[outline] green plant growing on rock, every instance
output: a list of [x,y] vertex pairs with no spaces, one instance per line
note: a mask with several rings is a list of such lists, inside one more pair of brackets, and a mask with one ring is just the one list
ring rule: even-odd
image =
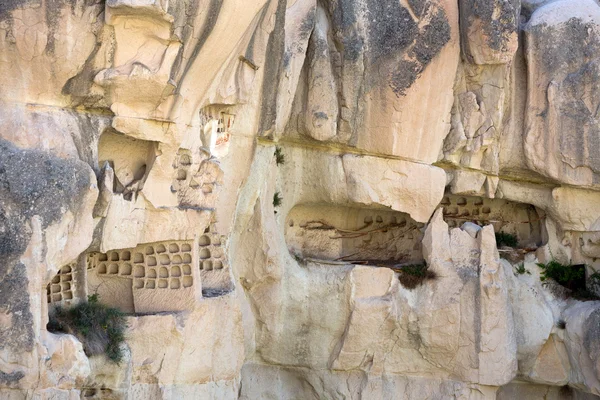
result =
[[281,197],[279,192],[275,192],[273,198],[273,206],[275,207],[279,207],[282,203],[282,197]]
[[505,246],[514,248],[518,246],[518,239],[516,235],[508,233],[502,232],[496,232],[495,235],[496,239],[497,247],[501,247]]
[[546,264],[542,263],[536,263],[542,270],[540,277],[541,281],[545,281],[550,278],[557,282],[559,284],[571,290],[577,290],[577,289],[585,286],[585,267],[581,268],[580,266],[564,265],[555,260],[552,260]]
[[428,265],[424,263],[422,264],[413,264],[401,266],[399,269],[395,269],[399,272],[399,280],[402,285],[407,289],[411,290],[421,285],[427,280],[433,280],[437,278],[437,274],[433,271],[428,269]]
[[525,268],[524,263],[522,263],[515,267],[515,272],[520,275],[527,274],[531,275],[531,272]]
[[276,164],[279,165],[283,165],[285,162],[285,156],[283,153],[281,148],[276,146],[274,156],[275,154]]
[[125,316],[120,310],[106,306],[98,301],[98,294],[88,296],[88,301],[80,303],[70,308],[56,307],[50,314],[50,318],[47,327],[49,331],[72,334],[80,341],[87,356],[105,354],[109,360],[115,363],[120,363],[123,357],[121,346],[125,340],[124,333],[126,326]]

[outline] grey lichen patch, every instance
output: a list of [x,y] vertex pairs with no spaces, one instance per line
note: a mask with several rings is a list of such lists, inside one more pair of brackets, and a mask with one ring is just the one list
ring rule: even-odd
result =
[[0,21],[6,20],[11,18],[11,15],[14,10],[27,8],[34,7],[38,7],[42,5],[42,0],[0,0]]
[[418,17],[422,17],[424,10],[425,12],[425,7],[427,3],[427,0],[408,0],[408,3],[411,8],[413,13]]
[[[587,351],[590,357],[595,360],[600,356],[600,307],[590,314],[585,322],[583,329],[583,345]],[[567,331],[569,327],[567,324]],[[596,371],[597,374],[600,371]]]
[[20,371],[15,371],[10,373],[6,373],[0,370],[0,385],[5,386],[10,386],[17,383],[18,382],[25,376],[24,372]]
[[422,64],[415,61],[407,60],[400,60],[392,74],[390,85],[396,95],[401,96],[406,95],[406,90],[411,87],[421,73],[422,71]]
[[[460,3],[461,11],[461,21],[466,21],[462,27],[461,25],[463,40],[466,44],[470,30],[468,26],[477,20],[486,39],[486,44],[489,48],[498,52],[504,52],[509,50],[507,46],[518,29],[521,2],[518,0],[467,0]],[[471,56],[468,50],[464,49],[466,58],[470,60]]]
[[368,41],[369,57],[372,62],[376,62],[380,57],[385,57],[407,48],[416,39],[419,32],[417,22],[415,22],[407,9],[401,6],[400,2],[396,0],[367,0],[367,5],[366,18],[368,22]]
[[[14,352],[26,352],[32,350],[34,344],[33,317],[30,308],[29,296],[27,295],[28,281],[26,274],[26,267],[20,263],[16,263],[8,272],[1,275],[0,286],[0,314],[10,317],[10,323],[0,329],[0,350],[7,349]],[[4,378],[8,379],[11,374],[5,374],[5,376],[0,375],[0,384]],[[3,269],[9,267],[4,264]]]
[[[581,167],[591,169],[594,173],[593,181],[598,181],[597,176],[600,172],[600,157],[597,151],[591,151],[600,145],[600,130],[597,123],[600,105],[600,86],[597,77],[600,72],[600,36],[596,32],[594,22],[586,22],[578,18],[572,18],[560,23],[552,23],[534,18],[524,29],[527,46],[527,53],[529,67],[535,77],[539,90],[538,107],[546,107],[535,114],[541,124],[539,128],[547,145],[553,146],[560,154],[562,171],[567,174]],[[557,115],[556,124],[547,119],[550,115]],[[546,129],[553,130],[558,134],[546,134]],[[570,132],[569,136],[557,133],[561,132]]]
[[19,149],[5,139],[0,139],[0,259],[0,314],[10,316],[10,322],[7,327],[0,328],[0,349],[7,347],[14,351],[30,351],[33,345],[33,323],[27,291],[28,279],[25,266],[19,261],[19,257],[24,253],[30,240],[31,232],[28,223],[34,215],[40,217],[43,229],[58,221],[67,210],[77,211],[90,186],[90,167],[81,161],[61,159],[40,151]]
[[434,11],[429,23],[424,26],[416,37],[413,45],[408,52],[409,59],[403,59],[398,62],[391,75],[390,85],[397,97],[406,95],[406,90],[411,87],[425,69],[449,41],[451,37],[451,29],[444,10],[439,8]]
[[353,63],[358,61],[364,49],[365,43],[365,39],[359,30],[357,16],[358,10],[356,6],[357,2],[354,0],[340,0],[338,1],[325,1],[328,10],[330,14],[332,28],[335,39],[337,43],[337,48],[341,53],[344,60]]
[[[41,216],[44,228],[57,220],[63,215],[67,208],[75,209],[79,206],[79,202],[89,188],[90,184],[89,166],[79,161],[61,159],[40,151],[19,149],[6,140],[0,139],[0,219],[4,221],[10,221],[7,226],[11,229],[18,226],[24,226],[25,222],[35,215]],[[23,230],[18,232],[12,231],[13,238],[4,236],[0,245],[0,256],[5,256],[23,252],[28,241],[28,237]],[[4,270],[0,265],[0,276]]]
[[416,60],[422,64],[424,69],[449,41],[451,37],[451,30],[444,9],[437,9],[433,15],[429,23],[423,27],[422,32],[417,38],[415,45],[412,50],[412,52],[415,56]]
[[584,23],[580,18],[571,18],[567,22],[557,25],[548,25],[544,23],[526,27],[525,32],[530,54],[540,58],[537,60],[528,60],[535,63],[538,68],[542,68],[552,74],[551,76],[563,76],[580,68],[583,63],[598,57],[600,50],[600,43],[597,35],[589,35],[588,31],[593,33],[593,24]]

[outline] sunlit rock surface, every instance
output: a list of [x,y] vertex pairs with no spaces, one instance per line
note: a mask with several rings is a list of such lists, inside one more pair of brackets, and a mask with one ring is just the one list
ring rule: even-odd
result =
[[[600,267],[600,141],[600,6],[595,0],[37,0],[0,1],[0,366],[0,399],[247,399],[592,399],[600,397],[600,283],[594,274]],[[74,335],[56,331],[48,323],[58,308],[69,309],[92,297],[125,313],[127,325],[120,364],[90,350]],[[555,261],[586,275],[560,285],[545,277],[539,264]]]

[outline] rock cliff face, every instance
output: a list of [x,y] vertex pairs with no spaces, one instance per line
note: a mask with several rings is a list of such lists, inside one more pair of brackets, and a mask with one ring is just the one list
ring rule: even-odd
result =
[[[0,399],[170,399],[599,399],[600,395],[600,257],[600,5],[592,0],[49,0],[1,0],[0,13]],[[91,355],[76,337],[47,328],[54,312],[86,302],[90,295],[127,314],[122,363],[114,364],[102,354]],[[554,262],[583,275],[557,284],[540,265]]]

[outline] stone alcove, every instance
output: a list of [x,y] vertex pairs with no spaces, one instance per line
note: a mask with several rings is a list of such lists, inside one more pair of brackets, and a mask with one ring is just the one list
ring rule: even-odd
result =
[[[98,161],[100,169],[107,161],[113,169],[115,174],[114,188],[110,188],[115,193],[122,193],[127,194],[138,191],[141,187],[151,168],[156,157],[157,144],[154,142],[137,139],[111,131],[106,131],[100,137],[98,147]],[[131,199],[130,195],[125,198]]]
[[201,297],[213,297],[223,295],[233,290],[233,285],[225,249],[225,239],[211,224],[196,240],[182,241],[169,241],[141,244],[133,248],[111,250],[105,253],[92,252],[79,258],[79,260],[62,267],[46,286],[47,301],[50,306],[69,306],[79,301],[85,300],[88,294],[98,294],[101,302],[129,314],[143,314],[192,310]]
[[514,202],[502,199],[495,199],[471,196],[446,195],[440,204],[443,208],[444,219],[450,228],[459,227],[466,222],[472,222],[482,226],[492,224],[496,232],[503,232],[515,235],[519,241],[519,245],[525,247],[538,247],[548,240],[544,224],[545,214],[542,210],[530,204]]
[[321,204],[305,204],[295,206],[288,214],[285,224],[285,236],[289,252],[296,256],[331,261],[342,261],[362,263],[389,263],[422,262],[421,243],[424,225],[415,221],[407,214],[386,209],[367,208]]

